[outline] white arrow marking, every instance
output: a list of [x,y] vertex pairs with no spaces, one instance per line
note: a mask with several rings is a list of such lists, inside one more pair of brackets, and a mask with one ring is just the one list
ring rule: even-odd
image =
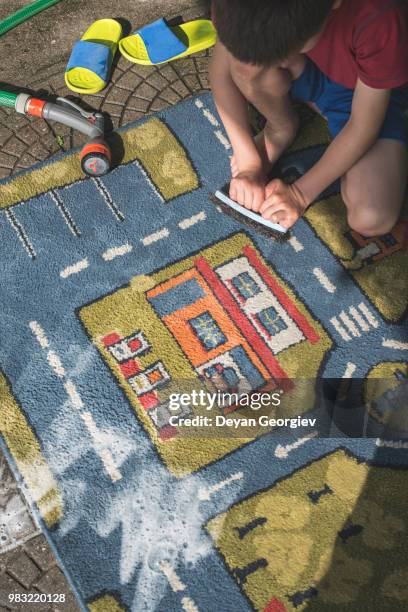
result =
[[286,459],[291,452],[296,449],[308,442],[314,438],[318,436],[318,432],[316,431],[305,437],[299,439],[294,443],[290,445],[282,446],[283,445],[278,445],[275,450],[275,456],[280,459]]
[[408,343],[404,343],[399,341],[393,340],[389,340],[383,339],[382,345],[387,348],[395,349],[400,350],[408,350]]
[[234,474],[229,478],[214,485],[208,488],[203,488],[199,490],[198,495],[198,499],[202,501],[208,501],[211,499],[212,495],[216,493],[225,487],[231,484],[236,481],[240,480],[244,478],[243,472],[239,472]]
[[399,441],[387,440],[377,438],[376,442],[376,446],[379,447],[391,448],[396,449],[408,449],[408,442],[400,440]]

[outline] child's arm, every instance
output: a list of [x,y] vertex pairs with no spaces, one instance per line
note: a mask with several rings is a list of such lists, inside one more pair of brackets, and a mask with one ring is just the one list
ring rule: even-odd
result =
[[296,182],[297,187],[301,190],[308,204],[312,203],[324,190],[336,180],[346,174],[368,151],[375,143],[384,121],[390,100],[391,90],[378,90],[369,87],[359,80],[354,95],[351,116],[347,124],[334,140],[320,160],[313,168]]
[[231,76],[228,53],[224,46],[218,42],[215,47],[210,67],[210,79],[213,94],[218,111],[230,140],[237,165],[240,173],[231,181],[230,196],[237,202],[250,208],[255,204],[258,208],[265,198],[266,177],[264,175],[262,159],[255,144],[250,125],[247,102],[235,84]]
[[387,111],[390,99],[391,91],[373,89],[358,81],[354,96],[351,116],[347,124],[330,145],[320,160],[303,176],[291,186],[286,186],[280,181],[273,181],[267,189],[267,198],[260,211],[266,219],[277,213],[282,221],[282,212],[290,219],[290,227],[295,222],[312,202],[329,186],[336,180],[346,174],[365,154],[376,142]]

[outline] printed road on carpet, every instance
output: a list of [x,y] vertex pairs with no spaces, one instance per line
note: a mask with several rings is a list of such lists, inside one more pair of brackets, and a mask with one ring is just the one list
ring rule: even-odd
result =
[[[366,239],[349,230],[337,186],[331,187],[298,224],[284,245],[261,236],[222,214],[207,196],[228,180],[230,148],[209,95],[203,95],[123,130],[124,160],[112,173],[100,179],[83,179],[76,154],[67,155],[0,183],[1,296],[0,425],[3,446],[84,608],[92,612],[149,611],[208,612],[322,610],[395,610],[408,606],[407,523],[406,511],[407,443],[381,440],[380,431],[385,422],[404,440],[408,429],[401,399],[407,395],[408,210],[392,233],[377,239]],[[356,440],[341,434],[318,439],[314,427],[298,430],[238,435],[231,433],[193,435],[169,423],[169,396],[195,384],[211,389],[283,390],[286,416],[315,414],[316,378],[343,379],[363,380],[364,406],[355,409],[370,436]],[[317,160],[329,140],[322,119],[309,114],[301,135],[280,165],[284,178],[296,177]],[[202,407],[181,406],[182,416],[203,415]],[[249,412],[231,405],[216,414],[234,416]],[[391,382],[384,393],[383,380]]]

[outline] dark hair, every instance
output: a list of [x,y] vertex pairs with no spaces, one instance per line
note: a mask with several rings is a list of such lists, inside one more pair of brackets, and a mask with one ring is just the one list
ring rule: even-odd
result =
[[269,65],[285,59],[292,53],[300,50],[306,42],[316,35],[323,26],[336,0],[212,0],[212,14],[215,26],[220,40],[235,58],[243,62],[260,65]]

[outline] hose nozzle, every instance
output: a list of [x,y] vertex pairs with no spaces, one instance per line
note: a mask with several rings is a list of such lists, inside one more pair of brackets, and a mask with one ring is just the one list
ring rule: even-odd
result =
[[15,101],[15,109],[18,113],[42,118],[68,126],[84,134],[89,138],[80,155],[81,166],[85,174],[95,177],[104,175],[110,171],[112,162],[110,148],[104,139],[105,133],[105,117],[100,113],[86,111],[72,101],[65,98],[59,97],[56,103],[48,102],[31,96],[27,94],[18,94]]

